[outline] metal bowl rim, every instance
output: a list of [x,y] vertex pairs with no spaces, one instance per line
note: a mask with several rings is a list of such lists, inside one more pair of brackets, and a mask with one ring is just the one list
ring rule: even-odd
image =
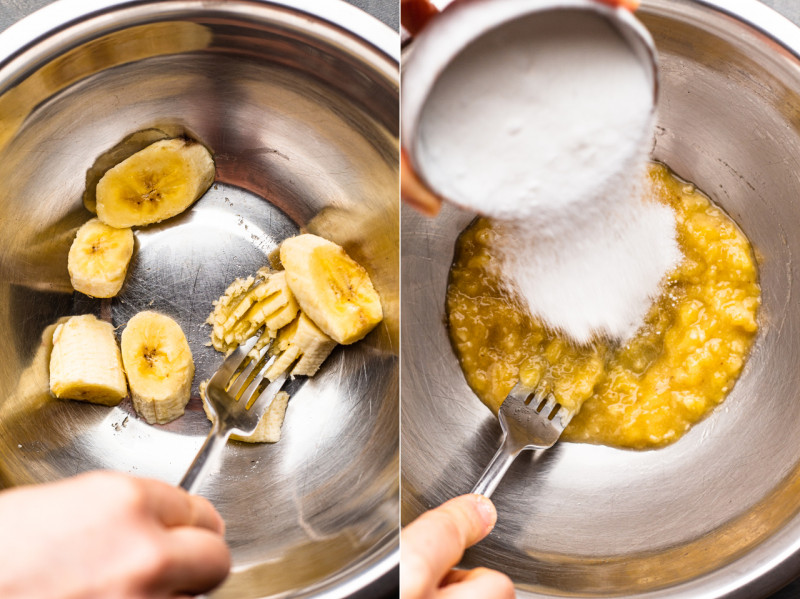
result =
[[[49,39],[85,22],[102,17],[91,32],[94,36],[115,29],[106,17],[129,9],[139,14],[157,9],[164,12],[170,6],[173,12],[218,12],[236,14],[246,8],[248,17],[257,19],[256,8],[275,8],[291,11],[324,21],[333,29],[337,29],[353,37],[390,63],[393,71],[397,72],[400,58],[399,38],[396,32],[376,18],[343,0],[327,0],[323,3],[307,0],[220,0],[201,2],[197,0],[116,0],[57,0],[27,16],[0,33],[0,91],[18,75],[13,67],[18,59],[23,63],[35,62],[35,58],[25,56],[27,52],[35,49]],[[394,77],[394,84],[399,87],[399,71]]]

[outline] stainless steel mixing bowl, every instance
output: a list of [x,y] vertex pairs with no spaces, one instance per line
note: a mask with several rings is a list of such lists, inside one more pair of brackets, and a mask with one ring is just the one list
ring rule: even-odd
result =
[[[752,598],[763,597],[800,572],[800,310],[796,303],[800,287],[800,29],[754,0],[645,0],[638,14],[655,39],[661,61],[661,95],[652,155],[704,190],[734,218],[753,242],[759,261],[763,298],[757,342],[739,382],[724,404],[673,446],[653,451],[633,452],[583,444],[560,443],[546,453],[521,456],[494,495],[500,518],[495,532],[466,555],[465,566],[486,565],[509,573],[518,586],[520,597]],[[430,220],[404,209],[402,221],[403,326],[402,509],[404,522],[443,500],[469,490],[498,445],[499,424],[466,385],[444,329],[444,295],[455,238],[473,217],[447,205],[438,218]]]
[[[397,564],[398,380],[398,35],[345,2],[304,0],[61,0],[0,34],[0,325],[0,483],[10,485],[47,481],[93,468],[111,468],[177,483],[210,427],[199,405],[196,385],[214,371],[222,357],[205,345],[210,330],[203,323],[216,299],[234,277],[254,273],[281,239],[303,227],[337,241],[368,269],[382,298],[386,321],[357,345],[337,349],[314,379],[294,382],[282,440],[274,445],[229,444],[219,471],[202,489],[226,518],[235,572],[217,593],[219,597],[305,596],[344,597],[370,584]],[[135,257],[122,293],[114,300],[92,300],[71,292],[66,267],[67,252],[77,226],[91,217],[81,202],[86,174],[97,158],[129,134],[150,127],[195,136],[214,151],[219,181],[190,211],[165,223],[137,230]],[[59,316],[92,311],[123,327],[131,315],[148,307],[177,318],[187,335],[198,367],[188,414],[166,426],[149,426],[137,417],[127,401],[114,409],[50,398],[47,388],[47,334]]]

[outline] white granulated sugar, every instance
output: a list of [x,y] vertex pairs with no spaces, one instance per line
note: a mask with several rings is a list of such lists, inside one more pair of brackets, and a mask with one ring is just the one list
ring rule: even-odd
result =
[[501,278],[511,292],[549,327],[562,331],[579,344],[588,343],[596,336],[622,341],[631,338],[641,325],[653,301],[659,296],[661,279],[681,260],[676,242],[674,213],[666,206],[642,201],[630,179],[619,188],[616,202],[597,202],[605,207],[603,213],[593,210],[569,220],[581,222],[572,228],[563,228],[557,236],[540,234],[527,223],[506,221],[498,224],[502,234],[497,236],[495,250],[502,258]]
[[652,130],[653,90],[645,69],[625,42],[602,16],[586,12],[564,10],[541,13],[504,25],[480,38],[452,61],[434,87],[423,110],[417,152],[425,179],[437,192],[456,203],[502,221],[496,249],[502,257],[504,282],[545,325],[562,331],[580,344],[598,335],[621,341],[630,338],[640,326],[666,273],[680,261],[673,212],[668,207],[643,201],[641,187]]

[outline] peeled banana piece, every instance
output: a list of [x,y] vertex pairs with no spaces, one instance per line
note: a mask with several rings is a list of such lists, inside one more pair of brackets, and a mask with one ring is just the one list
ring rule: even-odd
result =
[[143,311],[131,318],[122,334],[121,343],[123,364],[127,373],[134,409],[149,423],[165,424],[182,415],[189,400],[194,370],[192,353],[180,325],[168,316],[152,311]]
[[98,182],[107,171],[132,155],[155,142],[170,137],[166,132],[155,128],[148,128],[134,133],[126,137],[119,143],[99,157],[87,172],[85,189],[83,197],[84,207],[96,215],[96,187]]
[[183,138],[177,138],[158,141],[135,153],[106,172],[96,186],[96,207],[98,218],[110,226],[122,228],[156,223],[181,213],[202,196],[214,181],[215,169],[213,160],[208,150],[199,143]]
[[325,333],[338,343],[350,344],[362,338],[383,319],[383,314],[379,295],[375,290],[366,270],[346,254],[342,247],[330,241],[312,234],[304,234],[284,240],[280,247],[280,259],[286,273],[286,280],[302,311]]
[[214,302],[214,310],[206,322],[212,325],[211,339],[213,347],[218,351],[225,353],[229,352],[252,336],[263,327],[263,332],[253,351],[261,349],[274,338],[278,330],[292,321],[300,310],[297,303],[287,285],[284,271],[272,272],[267,268],[261,268],[255,277],[251,277],[236,279],[228,288],[223,296]]
[[[234,440],[253,443],[275,443],[279,441],[281,437],[281,430],[289,400],[289,395],[284,391],[279,391],[274,398],[269,407],[260,420],[255,431],[250,436],[244,436],[232,434],[230,438]],[[200,386],[201,397],[202,397],[204,410],[209,420],[213,420],[208,405],[208,401],[205,394],[206,382],[204,381]]]
[[276,357],[274,361],[265,373],[265,378],[272,381],[286,371],[293,376],[313,376],[337,344],[337,343],[317,327],[302,311],[290,324],[284,327],[279,331],[270,348],[270,353]]
[[95,298],[108,298],[116,296],[123,284],[134,249],[134,235],[130,228],[119,229],[107,225],[94,217],[79,228],[68,255],[68,269],[73,289]]
[[58,398],[81,400],[111,406],[116,405],[128,394],[123,364],[114,333],[114,328],[110,323],[99,320],[93,315],[81,315],[72,317],[56,327],[53,336],[53,347],[50,357],[50,389],[53,395]]

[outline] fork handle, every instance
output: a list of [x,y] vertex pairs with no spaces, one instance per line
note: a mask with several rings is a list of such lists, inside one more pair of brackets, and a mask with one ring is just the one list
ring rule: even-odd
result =
[[196,493],[203,481],[210,468],[218,459],[227,442],[230,432],[222,433],[216,425],[215,425],[204,442],[194,460],[179,484],[180,487],[191,493]]
[[471,493],[490,497],[511,465],[522,450],[523,448],[512,441],[510,436],[504,432],[502,443],[472,489]]

